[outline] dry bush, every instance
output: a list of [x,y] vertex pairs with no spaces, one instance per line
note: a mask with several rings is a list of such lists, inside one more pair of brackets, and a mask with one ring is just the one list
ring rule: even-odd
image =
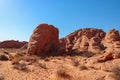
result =
[[113,71],[114,75],[112,77],[116,80],[120,80],[120,67],[117,67],[113,69]]
[[25,56],[24,57],[23,55],[22,60],[29,62],[33,62],[31,63],[36,62],[40,59],[38,56],[32,55],[31,56],[27,55]]
[[0,80],[4,80],[4,78],[3,74],[0,73]]
[[5,61],[9,60],[8,56],[5,54],[0,54],[0,60]]
[[46,69],[47,69],[47,65],[43,62],[42,62],[38,64],[41,68]]
[[19,61],[21,61],[24,56],[22,53],[16,53],[12,54],[9,54],[9,59],[12,63],[13,65],[19,63]]
[[88,68],[84,65],[80,65],[79,69],[80,67],[80,70],[87,70]]
[[27,64],[23,63],[18,63],[16,64],[12,67],[18,70],[24,71],[28,71]]
[[19,53],[9,54],[9,60],[13,63],[11,64],[15,64],[19,62],[20,61],[25,61],[30,63],[34,63],[38,61],[40,58],[34,55],[29,56],[28,54],[27,56],[25,52],[17,52]]
[[68,72],[67,66],[60,66],[57,71],[57,80],[74,80],[72,78],[72,74]]
[[74,66],[70,64],[63,64],[59,66],[56,68],[56,76],[55,80],[82,80],[84,79],[81,79],[80,72],[79,68]]
[[73,66],[75,66],[76,67],[80,65],[79,61],[80,62],[78,59],[73,59]]

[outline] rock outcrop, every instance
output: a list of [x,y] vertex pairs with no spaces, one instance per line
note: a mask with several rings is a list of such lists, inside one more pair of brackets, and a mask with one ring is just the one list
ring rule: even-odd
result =
[[33,32],[33,33],[30,38],[28,45],[28,54],[33,55],[40,55],[38,56],[44,55],[48,55],[57,54],[57,52],[56,54],[59,43],[59,32],[57,28],[56,28],[52,25],[45,24],[41,24],[38,26],[37,27]]
[[70,53],[75,51],[79,51],[77,52],[82,51],[88,51],[96,53],[97,51],[97,53],[103,50],[104,47],[102,46],[101,42],[104,38],[106,33],[102,30],[101,29],[89,28],[84,28],[86,29],[81,29],[74,32],[67,36],[63,39],[61,40],[65,40],[60,42],[64,42],[60,44],[64,44],[65,49],[66,47],[66,52]]
[[102,42],[102,43],[106,48],[106,50],[104,51],[109,52],[119,51],[120,53],[120,37],[119,32],[120,31],[114,29],[110,30],[106,35],[105,38]]
[[73,54],[77,52],[78,53],[89,53],[93,55],[94,54],[104,54],[102,59],[100,60],[102,61],[106,61],[111,59],[120,58],[120,38],[119,31],[114,29],[109,31],[110,32],[105,33],[103,30],[94,28],[90,28],[80,29],[68,35],[64,38],[59,39],[59,33],[58,29],[51,25],[45,24],[41,24],[35,29],[30,39],[28,46],[28,54],[33,55],[44,55],[67,54],[65,53]]
[[20,48],[27,43],[26,41],[20,42],[21,41],[9,40],[5,40],[7,41],[0,42],[0,48]]

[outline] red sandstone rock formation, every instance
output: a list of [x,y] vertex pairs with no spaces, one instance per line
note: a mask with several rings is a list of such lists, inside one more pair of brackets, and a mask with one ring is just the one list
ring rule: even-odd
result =
[[36,55],[34,54],[39,55],[46,55],[47,54],[48,55],[57,54],[57,52],[56,54],[59,43],[59,33],[58,29],[51,25],[45,24],[41,24],[38,26],[37,27],[33,32],[33,33],[30,38],[28,45],[28,54],[32,55]]
[[0,48],[20,48],[28,42],[22,41],[24,42],[21,42],[13,40],[5,40],[7,41],[0,42]]
[[[67,36],[63,39],[61,39],[66,41],[66,43],[61,43],[59,44],[64,44],[65,49],[66,47],[66,52],[67,52],[70,53],[68,52],[81,51],[87,51],[96,52],[96,48],[97,49],[99,49],[97,51],[101,51],[103,47],[101,44],[101,42],[104,38],[106,33],[100,29],[96,29],[92,28],[94,29],[90,28],[85,28],[87,29],[81,29],[74,32]],[[65,41],[60,41],[63,42]]]
[[22,50],[27,49],[28,45],[28,43],[24,44],[20,49]]
[[114,29],[109,31],[107,34],[102,30],[101,29],[89,28],[81,29],[74,32],[68,35],[64,38],[58,39],[58,29],[51,25],[45,24],[41,24],[35,29],[30,39],[28,46],[28,54],[45,55],[51,55],[52,53],[61,54],[71,53],[78,52],[84,52],[84,51],[89,53],[100,54],[102,53],[104,57],[104,58],[101,60],[106,61],[110,59],[120,58],[120,36],[118,31]]
[[111,30],[106,34],[105,38],[102,42],[102,43],[106,48],[106,52],[108,52],[119,51],[120,53],[120,38],[119,31],[117,30],[113,29]]

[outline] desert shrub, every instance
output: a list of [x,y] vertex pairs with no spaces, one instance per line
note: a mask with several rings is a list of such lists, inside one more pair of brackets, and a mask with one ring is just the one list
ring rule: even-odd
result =
[[72,76],[68,71],[67,66],[60,66],[57,71],[57,80],[72,80]]
[[25,55],[25,53],[20,52],[22,53],[18,52],[20,53],[16,53],[12,54],[14,53],[10,54],[9,55],[9,60],[11,61],[15,59],[17,59],[21,60]]
[[9,60],[8,56],[5,54],[0,54],[0,60],[4,61]]
[[38,63],[38,62],[40,58],[37,56],[34,55],[30,56],[28,55],[21,58],[23,59],[21,60],[26,61],[32,63]]
[[13,65],[18,64],[20,60],[19,58],[15,58],[11,60],[12,64]]
[[80,62],[78,59],[73,59],[73,66],[77,66],[76,67],[80,65],[79,61]]
[[86,58],[94,56],[95,54],[91,52],[85,51],[77,51],[70,53],[68,55],[73,56],[77,56],[88,57]]
[[43,63],[39,63],[39,66],[42,68],[47,69],[47,65],[46,64],[42,62]]
[[27,71],[28,69],[26,64],[24,63],[18,63],[16,64],[12,67],[18,70]]
[[87,70],[87,67],[84,65],[80,65],[79,69],[80,67],[80,70]]
[[12,65],[13,64],[19,63],[19,61],[23,61],[28,62],[31,64],[37,62],[38,62],[38,61],[40,58],[36,56],[32,55],[34,56],[24,55],[26,54],[19,54],[21,53],[14,55],[10,55],[10,60],[12,61]]
[[4,80],[4,78],[3,74],[0,73],[0,80]]
[[113,70],[114,75],[112,77],[116,80],[120,80],[120,67],[115,67]]

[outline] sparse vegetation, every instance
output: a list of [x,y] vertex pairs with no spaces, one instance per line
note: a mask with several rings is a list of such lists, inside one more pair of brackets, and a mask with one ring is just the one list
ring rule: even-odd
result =
[[73,59],[73,66],[77,66],[76,67],[80,65],[79,63],[80,61],[76,59]]
[[5,54],[0,54],[0,60],[5,61],[9,59],[7,55]]
[[42,62],[43,63],[39,63],[39,66],[42,68],[47,69],[47,65],[46,64]]
[[57,71],[57,80],[72,80],[72,76],[68,71],[67,66],[60,66]]
[[27,71],[28,69],[26,64],[24,63],[18,63],[14,65],[13,68],[24,71]]
[[116,80],[120,80],[120,67],[117,67],[113,69],[113,74],[114,72],[113,78]]
[[0,73],[0,80],[4,80],[4,78],[3,74]]
[[79,69],[80,67],[80,70],[87,70],[87,67],[84,65],[80,65]]
[[34,55],[30,56],[26,56],[22,57],[22,60],[33,63],[37,62],[40,58],[37,56]]

